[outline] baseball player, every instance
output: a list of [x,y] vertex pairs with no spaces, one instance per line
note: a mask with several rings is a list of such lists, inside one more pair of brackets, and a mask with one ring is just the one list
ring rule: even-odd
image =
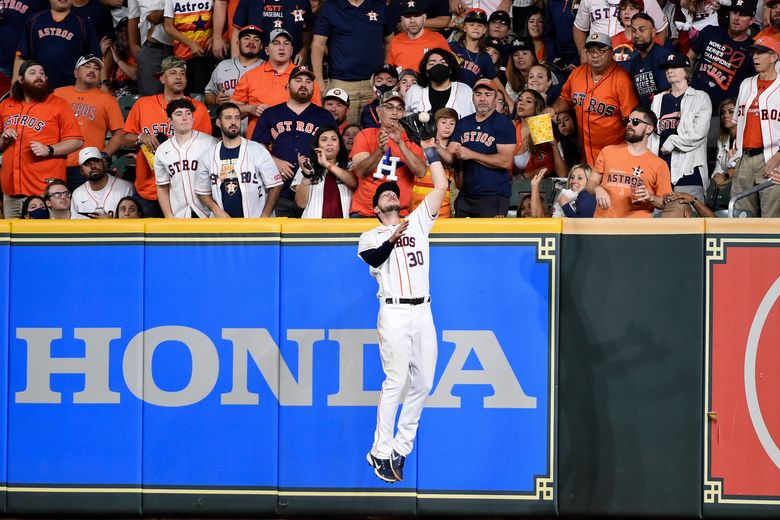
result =
[[222,133],[222,141],[212,145],[202,157],[198,169],[195,190],[206,207],[218,218],[246,218],[272,217],[274,209],[281,193],[283,183],[282,176],[269,152],[259,143],[248,141],[240,136],[241,115],[238,106],[232,103],[225,103],[218,108],[216,115],[216,123]]
[[102,154],[98,147],[90,146],[82,149],[78,154],[78,160],[81,172],[86,182],[75,189],[70,200],[70,214],[72,219],[101,218],[114,218],[114,210],[122,198],[134,195],[133,184],[126,180],[120,179],[107,173]]
[[155,153],[154,166],[158,200],[165,218],[209,218],[210,212],[195,193],[196,174],[205,151],[218,141],[211,135],[193,130],[195,107],[189,99],[179,99],[170,102],[166,108],[170,124],[173,129],[173,136],[161,144]]
[[[377,422],[373,445],[366,458],[377,476],[387,482],[402,480],[405,457],[411,452],[419,421],[427,396],[432,387],[437,357],[437,337],[431,312],[429,290],[429,235],[448,187],[448,182],[432,137],[422,141],[426,158],[430,166],[434,187],[421,204],[403,222],[400,216],[400,189],[395,181],[387,181],[378,187],[373,198],[373,210],[382,225],[360,235],[358,254],[370,267],[370,272],[377,280],[380,306],[377,320],[381,358],[385,376],[378,405]],[[397,433],[393,436],[397,408],[407,379],[410,385],[398,419]]]

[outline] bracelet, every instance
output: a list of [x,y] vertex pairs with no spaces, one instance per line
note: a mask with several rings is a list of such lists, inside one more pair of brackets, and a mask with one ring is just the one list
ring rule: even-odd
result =
[[436,162],[441,162],[438,152],[435,147],[424,148],[424,153],[429,165],[430,165]]

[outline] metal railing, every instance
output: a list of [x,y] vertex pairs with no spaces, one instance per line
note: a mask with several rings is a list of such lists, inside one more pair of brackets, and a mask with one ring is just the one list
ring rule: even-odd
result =
[[760,184],[755,185],[748,189],[742,192],[736,194],[731,197],[729,202],[728,209],[728,218],[734,218],[734,207],[736,202],[753,194],[761,191],[775,184],[772,180],[768,180]]

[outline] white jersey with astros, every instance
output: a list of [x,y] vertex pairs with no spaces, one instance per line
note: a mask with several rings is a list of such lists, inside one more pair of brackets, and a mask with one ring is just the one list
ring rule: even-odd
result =
[[[377,280],[379,287],[377,295],[380,299],[385,298],[413,298],[429,296],[429,234],[439,213],[431,213],[426,198],[406,219],[410,223],[404,234],[395,245],[393,251],[385,262],[377,268],[370,267],[370,272]],[[381,225],[362,234],[359,241],[358,257],[364,251],[378,248],[389,239],[399,225]]]

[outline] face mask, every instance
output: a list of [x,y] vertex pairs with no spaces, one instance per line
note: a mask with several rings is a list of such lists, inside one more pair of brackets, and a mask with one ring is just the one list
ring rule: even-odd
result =
[[375,90],[377,94],[377,97],[381,98],[384,93],[391,91],[395,87],[388,85],[380,85],[375,87]]
[[46,207],[42,207],[36,209],[29,212],[28,215],[30,219],[49,219],[49,213]]
[[446,81],[450,76],[450,69],[447,65],[443,64],[436,64],[431,68],[427,70],[427,74],[430,80],[436,83],[440,83]]

